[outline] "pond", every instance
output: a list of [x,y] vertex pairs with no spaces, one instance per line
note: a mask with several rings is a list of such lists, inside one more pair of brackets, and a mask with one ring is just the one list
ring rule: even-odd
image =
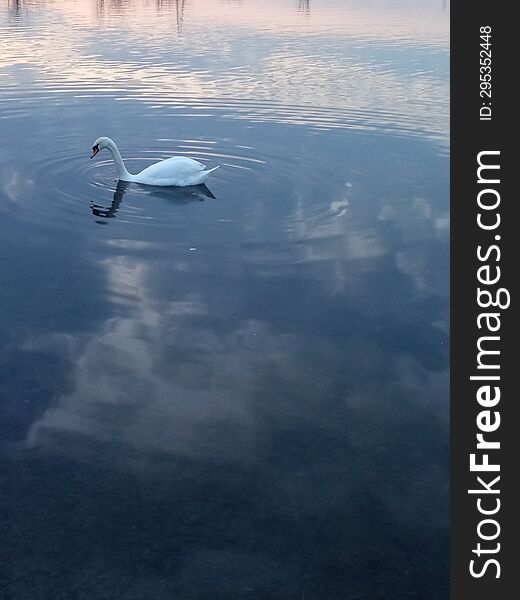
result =
[[[0,7],[0,304],[1,599],[9,600],[257,600],[425,600],[448,597],[449,368],[449,4],[440,0],[6,0]],[[203,187],[163,188],[116,184],[114,166],[106,149],[90,161],[91,144],[101,135],[115,139],[131,173],[169,156],[189,156],[209,167],[219,166]]]

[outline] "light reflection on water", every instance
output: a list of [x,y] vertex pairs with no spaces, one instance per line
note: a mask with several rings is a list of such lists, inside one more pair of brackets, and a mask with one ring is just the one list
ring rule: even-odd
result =
[[[20,116],[25,116],[33,104],[52,99],[56,91],[77,98],[105,95],[118,100],[140,99],[154,108],[176,110],[189,107],[196,113],[217,113],[250,120],[273,120],[314,125],[324,130],[333,127],[383,127],[447,139],[446,98],[448,94],[446,14],[432,3],[421,2],[422,11],[410,10],[410,2],[378,2],[374,10],[367,11],[363,3],[319,3],[303,23],[291,2],[246,2],[235,5],[198,1],[185,3],[173,2],[50,2],[45,4],[44,30],[29,25],[5,30],[0,43],[0,67],[5,66],[4,101]],[[184,35],[172,27],[172,22],[187,24],[191,23]]]
[[[10,524],[1,541],[7,564],[0,589],[11,598],[243,599],[443,598],[447,596],[448,200],[448,9],[439,1],[240,0],[8,1],[0,10],[0,218],[1,449],[4,465],[0,509]],[[90,143],[101,134],[115,138],[132,172],[171,155],[187,155],[219,169],[203,187],[170,190],[114,183],[115,171],[106,153],[89,160]]]

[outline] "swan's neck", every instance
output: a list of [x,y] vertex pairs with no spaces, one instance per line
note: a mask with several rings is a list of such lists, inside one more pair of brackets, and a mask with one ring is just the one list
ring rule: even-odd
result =
[[118,179],[122,181],[131,181],[133,177],[127,170],[123,161],[120,153],[115,143],[108,145],[107,147],[112,154],[113,158],[116,168]]

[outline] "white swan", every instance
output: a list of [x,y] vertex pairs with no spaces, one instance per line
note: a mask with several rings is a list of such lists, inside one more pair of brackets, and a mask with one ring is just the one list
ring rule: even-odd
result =
[[91,159],[101,150],[106,148],[111,152],[116,168],[119,181],[134,182],[148,185],[161,186],[192,186],[204,183],[208,177],[218,166],[205,171],[205,166],[198,161],[185,157],[178,156],[163,160],[146,168],[138,174],[131,174],[127,171],[119,151],[114,141],[107,137],[100,137],[93,143]]

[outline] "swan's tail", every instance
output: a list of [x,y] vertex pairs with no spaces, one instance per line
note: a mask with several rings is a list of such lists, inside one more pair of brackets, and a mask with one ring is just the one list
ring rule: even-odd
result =
[[201,172],[201,176],[199,182],[200,183],[204,183],[212,172],[219,168],[219,166],[217,166],[213,168],[208,170],[205,170]]

